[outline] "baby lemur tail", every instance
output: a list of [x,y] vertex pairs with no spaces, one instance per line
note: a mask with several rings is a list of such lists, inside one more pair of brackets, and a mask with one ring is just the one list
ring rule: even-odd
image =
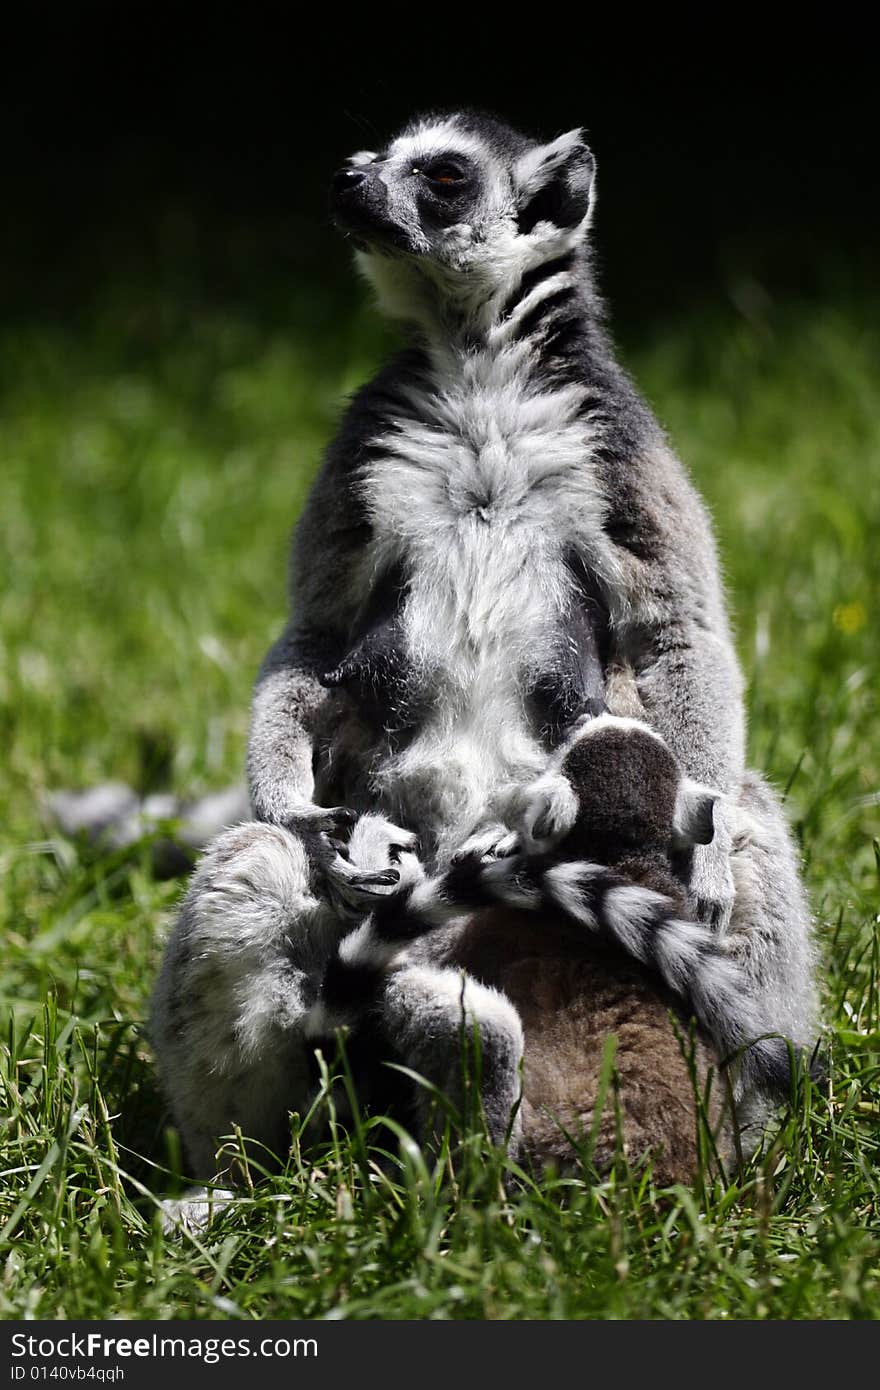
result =
[[739,1057],[750,1082],[768,1091],[787,1092],[791,1082],[790,1045],[780,1037],[760,1036],[767,1031],[738,964],[724,952],[708,926],[681,917],[674,901],[658,892],[629,882],[604,867],[585,861],[555,862],[547,856],[511,856],[486,863],[467,857],[439,876],[426,878],[414,856],[406,855],[396,889],[377,903],[369,917],[344,938],[325,975],[320,995],[309,1022],[309,1031],[317,1035],[343,1023],[355,1023],[371,1006],[387,973],[404,959],[407,945],[427,933],[477,909],[501,905],[522,911],[552,913],[593,937],[613,944],[656,974],[714,1041],[725,1061]]

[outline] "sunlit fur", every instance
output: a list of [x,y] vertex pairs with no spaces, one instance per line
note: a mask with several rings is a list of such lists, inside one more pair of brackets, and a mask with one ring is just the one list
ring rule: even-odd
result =
[[[511,811],[542,775],[584,692],[576,631],[586,612],[602,634],[605,660],[633,673],[640,713],[660,732],[688,775],[719,790],[713,841],[694,850],[687,898],[697,917],[726,939],[766,1017],[799,1043],[815,1036],[812,946],[795,853],[779,803],[760,779],[745,771],[742,692],[708,516],[655,420],[615,358],[591,273],[588,233],[594,207],[594,161],[580,130],[544,143],[471,111],[419,118],[383,149],[360,153],[337,180],[336,214],[385,310],[401,321],[409,342],[350,402],[298,523],[291,570],[292,618],[262,667],[254,697],[247,765],[252,809],[266,836],[276,827],[306,849],[304,890],[346,911],[346,861],[328,852],[319,804],[379,815],[418,834],[429,872],[442,871],[466,838],[503,839]],[[258,1054],[240,1049],[224,1094],[207,1051],[191,1050],[185,1087],[174,1071],[180,1057],[159,1025],[155,1043],[170,1094],[187,1113],[187,1142],[205,1153],[217,1116],[262,1086]],[[159,987],[157,1019],[169,992],[209,1037],[225,1028],[236,1059],[236,999],[176,954],[179,935],[196,916],[206,879],[197,872]],[[275,950],[316,990],[307,911],[267,936],[261,971]],[[234,899],[217,941],[222,958],[237,929],[246,943],[254,913]],[[437,192],[430,181],[432,158],[467,166],[467,187]],[[304,1008],[279,1024],[288,1044],[301,1048]],[[535,702],[549,690],[557,716],[545,720]],[[199,1078],[204,1076],[217,1103],[200,1109]],[[277,1096],[275,1128],[296,1088]],[[242,880],[251,849],[242,845]]]
[[[314,1032],[357,1022],[381,997],[388,975],[407,966],[410,946],[440,929],[499,905],[552,922],[561,918],[577,928],[586,954],[594,942],[605,942],[648,969],[676,999],[686,1015],[693,1015],[722,1058],[743,1054],[744,1062],[737,1086],[740,1095],[752,1085],[771,1090],[788,1087],[789,1055],[785,1041],[763,1037],[775,1027],[742,969],[709,928],[688,916],[683,886],[675,871],[676,857],[712,840],[715,793],[685,777],[656,732],[639,721],[607,715],[582,722],[551,760],[551,767],[535,787],[538,813],[524,812],[523,825],[533,827],[543,813],[552,780],[568,787],[567,814],[541,842],[526,834],[514,851],[496,859],[478,850],[459,856],[449,870],[428,878],[412,853],[403,857],[398,884],[376,903],[369,918],[343,940],[314,1009]],[[601,846],[603,865],[577,857],[592,845]],[[478,959],[479,925],[470,930],[470,960]],[[454,929],[441,948],[454,961]]]

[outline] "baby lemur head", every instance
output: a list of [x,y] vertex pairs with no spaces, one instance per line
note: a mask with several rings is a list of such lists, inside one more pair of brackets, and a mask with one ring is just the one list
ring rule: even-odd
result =
[[559,770],[574,789],[578,803],[577,819],[559,848],[566,858],[587,858],[612,866],[634,856],[649,855],[669,862],[674,854],[711,841],[714,833],[713,810],[718,793],[686,777],[663,739],[644,723],[605,714],[583,722],[564,755]]
[[333,218],[359,249],[359,260],[389,312],[416,318],[419,287],[449,300],[501,296],[548,262],[573,257],[585,240],[593,200],[594,160],[579,128],[544,144],[481,112],[467,111],[419,117],[379,151],[355,153],[335,176],[332,191]]

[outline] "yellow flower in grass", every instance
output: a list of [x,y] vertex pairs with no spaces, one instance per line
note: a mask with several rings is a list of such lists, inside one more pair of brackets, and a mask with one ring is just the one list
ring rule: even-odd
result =
[[833,619],[835,626],[847,636],[852,636],[858,632],[864,627],[867,620],[867,614],[865,606],[861,601],[857,600],[852,602],[837,605],[833,612]]

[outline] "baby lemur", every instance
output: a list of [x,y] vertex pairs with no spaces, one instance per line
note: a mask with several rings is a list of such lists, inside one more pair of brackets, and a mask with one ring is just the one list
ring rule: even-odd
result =
[[[626,1152],[633,1161],[651,1155],[658,1182],[691,1181],[698,1159],[696,1099],[689,1063],[668,1011],[698,1022],[695,1057],[697,1081],[705,1086],[709,1068],[730,1062],[749,1075],[751,1085],[771,1092],[789,1083],[789,1052],[780,1038],[760,1038],[761,1022],[740,967],[706,926],[692,920],[681,875],[682,860],[712,837],[716,793],[686,778],[663,740],[643,722],[606,715],[582,719],[556,753],[537,793],[525,840],[502,857],[485,856],[477,845],[438,876],[428,877],[413,851],[398,854],[397,883],[374,907],[368,919],[345,937],[325,974],[320,996],[308,1017],[307,1029],[317,1037],[342,1024],[382,1031],[387,994],[411,968],[427,974],[416,949],[429,932],[443,937],[432,949],[441,994],[450,994],[450,967],[497,991],[517,1010],[523,1031],[523,1097],[514,1139],[536,1166],[572,1167],[575,1146],[592,1130],[605,1041],[616,1033],[619,1115]],[[517,1031],[501,1008],[494,1029],[481,1040],[491,1065],[482,1064],[483,1097],[491,1127],[511,1123],[510,1103],[517,1090]],[[726,1086],[719,1075],[710,1088],[709,1110],[722,1153],[729,1149],[731,1114],[725,1108]],[[617,1117],[609,1100],[599,1126],[594,1162],[605,1167],[615,1152]],[[358,857],[371,828],[367,817],[355,833],[353,851]],[[556,807],[552,843],[540,834],[549,808]],[[411,1021],[414,1037],[422,1030],[417,1008]],[[452,1009],[448,1026],[462,1027]]]

